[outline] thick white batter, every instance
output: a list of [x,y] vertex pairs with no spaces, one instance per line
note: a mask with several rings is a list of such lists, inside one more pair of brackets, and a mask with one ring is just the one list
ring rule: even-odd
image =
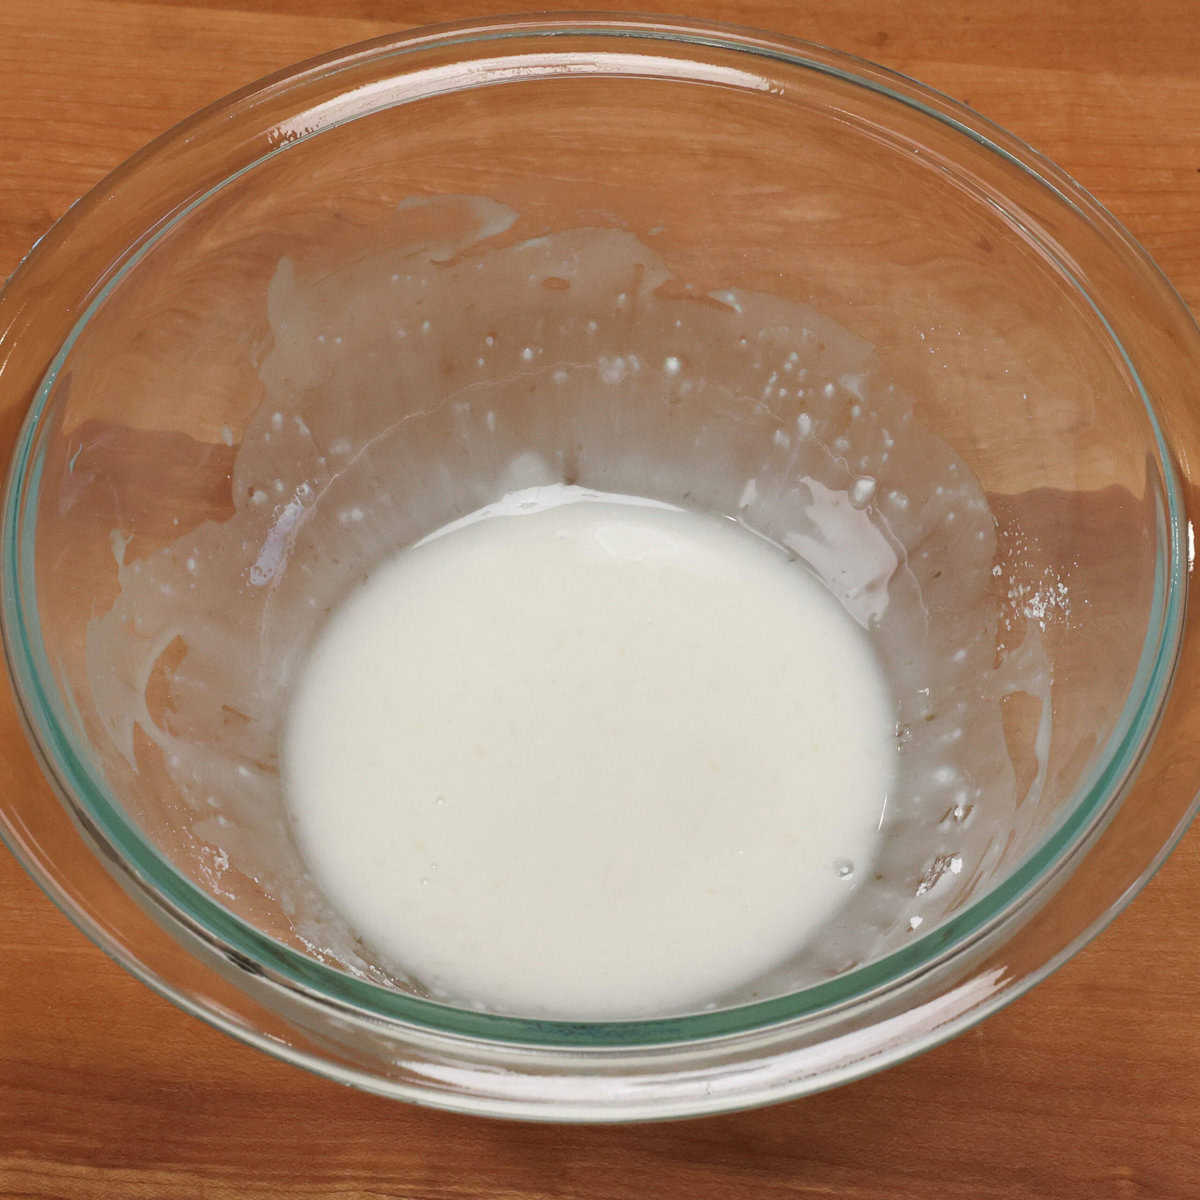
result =
[[512,1014],[588,1019],[643,1017],[698,1008],[785,959],[833,916],[872,861],[893,755],[891,701],[866,637],[823,587],[770,545],[728,522],[638,500],[558,486],[515,493],[387,561],[335,612],[318,641],[294,697],[284,744],[285,782],[301,849],[331,901],[379,954],[448,1000]]

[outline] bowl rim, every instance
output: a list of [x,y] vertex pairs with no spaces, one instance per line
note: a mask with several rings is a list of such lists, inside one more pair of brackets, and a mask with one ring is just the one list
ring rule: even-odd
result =
[[[1160,513],[1160,542],[1166,546],[1156,578],[1153,611],[1134,684],[1100,761],[1068,817],[1004,881],[938,927],[885,957],[798,992],[708,1013],[640,1021],[585,1022],[536,1020],[478,1013],[398,993],[317,962],[256,931],[182,877],[140,834],[93,775],[72,736],[59,699],[42,682],[54,678],[38,626],[33,572],[36,522],[32,511],[42,468],[36,454],[39,423],[57,376],[75,341],[107,296],[165,234],[227,184],[275,155],[341,124],[334,120],[273,146],[179,206],[127,252],[86,306],[46,372],[20,433],[2,507],[0,628],[22,718],[47,776],[101,858],[146,904],[163,909],[168,920],[226,955],[240,955],[277,983],[342,1013],[460,1037],[559,1049],[629,1049],[727,1037],[827,1013],[937,970],[1041,900],[1075,867],[1114,812],[1155,731],[1182,644],[1189,562],[1186,510],[1167,441],[1136,367],[1087,288],[1061,259],[1057,267],[1072,281],[1117,349],[1142,399],[1158,452],[1166,510]],[[229,96],[181,123],[117,168],[78,207],[82,218],[101,193],[111,198],[144,166],[229,119],[246,116],[314,80],[328,85],[353,68],[390,61],[395,79],[405,74],[405,58],[420,50],[489,45],[516,62],[524,41],[560,37],[617,41],[637,54],[645,42],[668,42],[684,51],[680,63],[702,62],[707,51],[732,52],[865,88],[940,123],[1020,169],[1160,278],[1150,258],[1103,208],[1058,168],[990,122],[928,87],[861,59],[796,39],[674,18],[569,13],[434,26],[351,46],[280,72]],[[28,870],[60,904],[62,892],[42,868],[18,851]],[[7,285],[7,292],[21,287],[40,262],[36,247]],[[68,912],[95,941],[106,944],[93,922],[68,904]],[[150,984],[193,1009],[167,981],[151,977]],[[1143,883],[1165,856],[1168,845],[1145,870]],[[1078,934],[1071,952],[1096,932]],[[1021,988],[1053,969],[1054,960]],[[132,956],[106,946],[121,962]],[[1196,803],[1171,839],[1181,835]]]

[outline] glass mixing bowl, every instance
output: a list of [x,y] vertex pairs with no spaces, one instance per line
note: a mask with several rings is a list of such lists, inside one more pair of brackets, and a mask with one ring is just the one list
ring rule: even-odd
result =
[[[1196,327],[1146,253],[1084,191],[1030,149],[960,105],[887,71],[812,45],[659,19],[559,17],[442,28],[354,47],[250,87],[174,129],[103,181],[39,243],[0,297],[0,409],[9,479],[3,514],[3,631],[16,700],[54,796],[16,761],[0,808],[5,841],[85,933],[151,986],[229,1033],[282,1057],[376,1092],[462,1111],[569,1121],[701,1114],[795,1096],[860,1076],[944,1039],[1026,990],[1097,933],[1151,875],[1194,814],[1197,634],[1186,618],[1193,560]],[[651,496],[733,516],[810,565],[874,639],[895,695],[898,774],[878,861],[825,939],[703,1010],[618,1022],[572,1022],[459,1008],[429,996],[417,977],[384,969],[325,906],[295,850],[278,781],[276,746],[289,686],[324,613],[384,554],[518,486],[557,480]]]

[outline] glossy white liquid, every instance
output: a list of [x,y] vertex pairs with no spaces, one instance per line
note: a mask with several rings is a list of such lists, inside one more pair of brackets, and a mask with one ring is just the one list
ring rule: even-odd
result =
[[385,562],[334,614],[317,642],[293,699],[284,746],[285,783],[301,850],[330,900],[377,953],[450,1001],[512,1014],[587,1019],[641,1017],[700,1008],[783,961],[828,922],[871,866],[893,758],[892,711],[886,687],[864,634],[818,582],[773,547],[729,522],[647,502],[560,486],[515,493]]

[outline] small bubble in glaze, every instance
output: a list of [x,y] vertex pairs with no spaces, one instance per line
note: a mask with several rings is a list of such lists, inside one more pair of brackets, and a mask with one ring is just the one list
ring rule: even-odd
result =
[[850,503],[857,508],[865,508],[871,501],[875,494],[877,485],[875,478],[868,476],[862,476],[854,480],[849,490]]
[[618,356],[614,358],[601,358],[598,363],[600,376],[604,383],[612,385],[618,384],[625,378],[626,370],[626,364],[623,357]]

